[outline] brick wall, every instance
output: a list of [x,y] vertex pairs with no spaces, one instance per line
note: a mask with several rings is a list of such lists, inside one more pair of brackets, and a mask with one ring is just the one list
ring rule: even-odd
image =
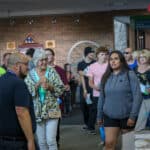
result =
[[[1,55],[6,49],[6,42],[12,41],[16,41],[16,46],[20,45],[29,33],[32,33],[35,37],[36,41],[44,45],[46,40],[55,40],[56,42],[56,46],[54,49],[56,53],[56,63],[60,65],[61,65],[67,62],[67,56],[70,49],[76,42],[84,40],[88,40],[93,41],[99,44],[100,45],[106,45],[110,48],[114,47],[113,46],[113,17],[119,15],[126,15],[143,13],[143,11],[122,11],[121,13],[117,11],[113,12],[93,13],[88,14],[84,14],[78,15],[80,19],[80,23],[75,23],[74,21],[75,15],[64,15],[56,16],[56,20],[57,20],[55,24],[52,24],[51,20],[52,18],[51,16],[33,17],[34,21],[32,25],[28,24],[27,22],[27,18],[25,17],[20,18],[16,18],[16,24],[12,26],[10,24],[8,19],[1,19],[0,22],[0,49]],[[81,58],[83,50],[84,47],[89,44],[85,43],[87,44],[81,44],[76,47],[75,48],[71,55],[72,59],[70,59],[74,62]]]

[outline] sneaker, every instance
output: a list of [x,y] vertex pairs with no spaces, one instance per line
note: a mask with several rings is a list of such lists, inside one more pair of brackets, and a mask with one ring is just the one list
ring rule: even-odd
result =
[[[100,141],[98,144],[99,147],[103,147],[104,149],[105,145],[105,142],[104,141]],[[103,148],[102,150],[104,150]]]
[[105,142],[103,140],[102,142],[101,140],[100,145],[105,146]]
[[94,130],[89,130],[88,133],[92,135],[96,135],[96,131]]
[[84,130],[88,130],[88,129],[87,125],[85,125],[81,128]]

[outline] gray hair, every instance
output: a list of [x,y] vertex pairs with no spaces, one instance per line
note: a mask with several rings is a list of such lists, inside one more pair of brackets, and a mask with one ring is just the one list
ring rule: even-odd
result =
[[36,50],[35,51],[33,57],[33,62],[36,67],[39,60],[47,58],[46,52],[42,49],[38,49]]

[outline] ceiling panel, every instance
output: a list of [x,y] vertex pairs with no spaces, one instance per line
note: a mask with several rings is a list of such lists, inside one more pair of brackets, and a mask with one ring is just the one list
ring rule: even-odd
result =
[[132,9],[146,9],[148,5],[149,3],[150,5],[150,0],[42,0],[0,0],[0,17],[20,16],[35,15],[57,14],[74,13],[86,12],[103,11],[119,10]]

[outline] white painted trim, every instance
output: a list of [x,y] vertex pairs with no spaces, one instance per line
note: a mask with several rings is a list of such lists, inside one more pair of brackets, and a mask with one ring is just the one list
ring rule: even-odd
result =
[[88,43],[93,45],[97,47],[101,46],[100,45],[93,41],[87,40],[83,40],[85,41],[80,41],[76,43],[70,48],[67,58],[67,62],[70,63],[71,63],[70,57],[72,52],[73,52],[74,48],[79,45],[84,43]]

